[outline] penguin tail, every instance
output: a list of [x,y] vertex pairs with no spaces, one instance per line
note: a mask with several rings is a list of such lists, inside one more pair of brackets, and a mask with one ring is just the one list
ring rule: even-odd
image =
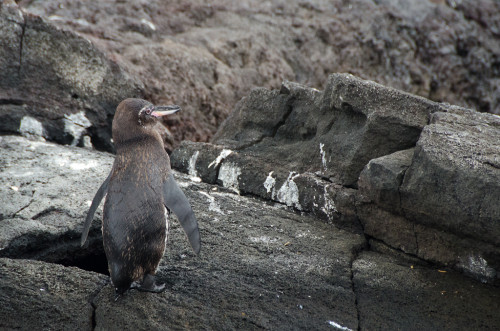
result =
[[133,281],[126,271],[117,264],[112,264],[110,269],[111,279],[117,295],[121,295],[127,291],[130,288]]

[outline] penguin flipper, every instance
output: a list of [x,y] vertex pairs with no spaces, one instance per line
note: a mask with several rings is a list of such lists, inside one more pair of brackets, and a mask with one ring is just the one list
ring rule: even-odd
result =
[[198,224],[193,211],[189,202],[185,195],[176,182],[171,173],[163,184],[164,203],[166,207],[174,212],[187,235],[189,241],[195,253],[199,254],[201,246],[200,234],[199,233]]
[[104,196],[107,192],[109,182],[112,171],[110,173],[103,183],[101,185],[94,197],[89,210],[86,217],[82,232],[81,239],[81,246],[83,247],[87,239],[88,234],[95,212]]

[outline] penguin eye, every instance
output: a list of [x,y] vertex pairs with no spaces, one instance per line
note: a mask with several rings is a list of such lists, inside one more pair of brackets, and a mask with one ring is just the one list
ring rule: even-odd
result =
[[147,108],[145,111],[146,114],[149,115],[151,114],[152,110],[151,108]]

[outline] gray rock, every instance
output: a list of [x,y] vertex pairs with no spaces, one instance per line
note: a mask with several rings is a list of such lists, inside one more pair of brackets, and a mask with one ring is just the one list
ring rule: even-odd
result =
[[[500,309],[500,294],[497,287],[489,286],[480,286],[472,280],[465,279],[455,272],[431,268],[408,261],[373,252],[363,252],[353,264],[353,280],[357,295],[357,304],[360,312],[359,321],[359,329],[373,329],[432,330],[436,329],[451,330],[477,329],[488,330],[495,330],[500,322],[500,316],[493,311]],[[395,326],[396,319],[402,322]],[[375,300],[378,306],[372,305]]]
[[500,202],[500,118],[494,115],[480,114],[465,110],[456,110],[452,108],[447,112],[436,113],[431,122],[423,131],[416,148],[412,163],[408,169],[401,188],[402,205],[408,218],[425,225],[437,226],[450,232],[461,235],[466,234],[477,239],[500,245]]
[[379,158],[373,159],[369,162],[361,173],[359,179],[359,191],[367,198],[386,210],[390,211],[397,214],[401,214],[401,199],[399,191],[406,171],[411,164],[414,152],[414,148],[406,150],[400,151]]
[[[0,219],[2,231],[0,233],[0,256],[23,258],[34,258],[52,262],[63,260],[67,252],[82,254],[77,240],[81,229],[81,221],[89,207],[96,189],[106,177],[112,165],[112,154],[96,153],[87,149],[49,144],[44,142],[32,141],[17,136],[0,136],[1,174],[0,197]],[[57,250],[52,249],[50,244],[54,240],[58,240]],[[92,231],[95,233],[101,231],[96,223]]]
[[[258,325],[268,328],[300,328],[311,326],[317,329],[328,329],[328,319],[334,318],[353,329],[357,327],[357,318],[350,277],[350,265],[356,252],[364,246],[365,240],[362,235],[346,232],[306,215],[302,216],[289,211],[279,205],[273,206],[261,201],[239,196],[176,174],[179,183],[191,202],[199,221],[203,243],[202,253],[199,257],[194,256],[182,230],[174,219],[171,226],[168,248],[158,273],[158,279],[167,283],[168,291],[158,296],[132,291],[115,303],[112,286],[108,285],[92,300],[75,297],[76,302],[91,302],[95,309],[94,322],[97,329],[124,328],[175,328],[183,325],[198,328],[229,329],[254,327]],[[90,235],[90,250],[79,247],[79,234],[90,200],[111,167],[112,155],[74,147],[31,141],[21,137],[5,136],[1,138],[2,168],[0,179],[4,203],[0,204],[3,218],[0,222],[1,246],[0,254],[5,257],[26,257],[79,266],[85,256],[94,257],[98,252],[99,224],[96,220]],[[5,208],[7,200],[22,206],[26,194],[32,202],[19,211]],[[96,257],[87,264],[100,263]],[[10,319],[6,326],[17,326]],[[1,283],[7,288],[12,288],[11,283]],[[20,309],[18,317],[28,312]],[[4,298],[4,305],[9,306],[8,298]],[[89,323],[91,312],[85,318]],[[50,271],[50,263],[44,266]],[[58,270],[62,267],[53,265]]]
[[500,134],[499,117],[444,104],[439,104],[348,75],[334,74],[323,92],[285,81],[280,91],[255,90],[239,103],[214,137],[214,144],[185,143],[172,154],[173,165],[182,171],[202,174],[202,179],[222,186],[241,194],[250,194],[281,203],[301,212],[309,212],[340,227],[364,233],[393,247],[427,260],[452,266],[483,281],[496,281],[500,271],[499,228],[500,210],[497,195],[500,173],[498,165],[499,146],[492,140]]
[[495,166],[500,151],[495,138],[500,133],[499,119],[495,116],[477,113],[456,107],[443,105],[445,112],[433,113],[430,125],[425,127],[415,150],[402,151],[370,161],[360,176],[359,194],[357,198],[357,214],[367,235],[382,240],[391,246],[430,261],[443,263],[456,268],[483,281],[495,281],[499,268],[498,230],[496,226],[500,217],[496,195],[500,171]]
[[28,330],[51,330],[58,329],[93,330],[94,309],[91,302],[109,280],[106,276],[72,267],[68,268],[59,265],[30,260],[14,260],[6,258],[0,258],[0,302],[1,306],[0,313],[0,328],[7,330],[17,329]]
[[118,103],[126,97],[141,96],[143,87],[142,83],[125,72],[114,62],[109,59],[88,40],[70,31],[57,28],[42,18],[19,9],[14,2],[7,1],[0,8],[0,42],[2,46],[0,53],[0,132],[19,133],[26,136],[35,136],[65,144],[83,145],[85,136],[92,137],[92,144],[101,149],[112,150],[111,139],[110,121]]
[[[385,254],[361,252],[367,248],[364,236],[343,230],[322,221],[307,213],[300,214],[289,211],[282,205],[238,195],[228,189],[191,180],[194,176],[175,173],[175,177],[191,202],[198,219],[203,242],[201,255],[194,256],[180,225],[173,219],[166,252],[157,274],[159,281],[167,283],[167,290],[160,294],[144,293],[133,290],[114,302],[114,291],[107,276],[57,264],[23,259],[15,260],[5,257],[27,257],[88,268],[102,258],[96,248],[99,237],[99,214],[90,235],[91,250],[78,247],[79,231],[90,199],[111,167],[112,155],[85,149],[29,140],[21,137],[6,136],[1,138],[0,196],[8,196],[9,202],[21,206],[34,190],[37,198],[22,210],[13,213],[6,202],[0,204],[1,214],[10,216],[0,220],[1,245],[0,272],[0,327],[7,329],[114,329],[252,329],[258,328],[291,330],[310,328],[327,331],[333,327],[353,330],[375,326],[386,329],[408,329],[413,325],[434,326],[453,329],[466,324],[483,329],[496,328],[500,288],[472,281],[449,270],[444,274],[414,258],[398,257],[386,247]],[[354,205],[355,190],[350,189],[341,194],[337,192],[336,201],[350,201]],[[477,256],[469,266],[478,269],[485,267]],[[298,186],[309,177],[302,175],[294,179]],[[383,247],[371,241],[371,247]],[[20,245],[19,237],[28,245]],[[207,144],[199,152],[207,150]]]
[[200,178],[204,183],[215,184],[218,178],[219,169],[222,161],[234,151],[225,148],[207,143],[195,143],[188,141],[183,141],[181,144],[182,147],[174,150],[171,155],[171,164],[173,168],[180,169],[184,169],[193,179]]
[[429,114],[440,109],[436,103],[348,75],[340,74],[332,74],[323,92],[301,86],[295,83],[285,82],[280,91],[255,90],[247,97],[242,100],[214,137],[213,142],[231,148],[242,150],[269,163],[299,172],[320,172],[322,176],[345,186],[356,186],[357,180],[362,169],[371,159],[414,146],[423,127],[427,124]]

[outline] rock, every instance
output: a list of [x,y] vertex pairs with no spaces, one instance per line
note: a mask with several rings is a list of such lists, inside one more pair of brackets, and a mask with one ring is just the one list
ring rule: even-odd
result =
[[466,234],[475,238],[500,246],[500,210],[499,206],[500,186],[500,118],[493,115],[479,114],[466,110],[452,108],[447,112],[436,113],[432,118],[431,122],[423,131],[416,148],[412,163],[406,173],[401,189],[401,201],[407,217],[425,225],[431,224],[456,234]]
[[[359,322],[359,329],[394,329],[395,320],[401,320],[397,328],[402,329],[436,329],[457,330],[466,328],[477,329],[494,329],[500,322],[500,318],[498,314],[492,312],[500,308],[500,299],[497,287],[488,286],[480,287],[472,280],[463,278],[457,273],[447,270],[431,268],[408,261],[373,252],[363,252],[353,264],[353,280],[357,295],[357,303],[360,311]],[[378,306],[372,305],[375,300]],[[438,303],[443,304],[436,309]],[[471,301],[476,304],[470,306]]]
[[[213,1],[209,4],[199,0],[191,0],[180,3],[166,3],[161,1],[119,2],[106,0],[91,4],[63,0],[22,2],[25,11],[44,17],[44,24],[53,25],[76,32],[90,40],[111,62],[115,62],[129,75],[144,83],[144,95],[156,104],[175,102],[183,107],[184,112],[166,121],[171,129],[168,148],[175,147],[183,140],[208,141],[232,110],[235,103],[257,86],[277,90],[284,79],[322,89],[330,73],[345,72],[439,102],[443,101],[487,112],[499,113],[498,90],[500,47],[500,4],[494,0],[433,1],[387,0],[380,1],[360,0],[350,2],[300,1]],[[72,114],[82,111],[92,124],[99,118],[99,124],[89,134],[99,148],[110,148],[103,126],[107,115],[112,114],[114,102],[91,103],[89,108],[78,104],[86,96],[75,92],[79,100],[71,99],[72,90],[59,94],[55,102],[62,105],[74,104]],[[8,65],[1,67],[9,77],[17,77],[21,24],[12,24],[16,31],[12,48],[5,57]],[[10,110],[4,112],[3,119],[12,121],[10,132],[18,130],[20,120],[25,114],[12,119]],[[108,70],[105,64],[94,69],[82,66],[92,77]],[[22,113],[22,105],[11,100],[9,108]],[[90,54],[90,61],[107,62],[100,57]],[[70,143],[74,140],[69,137],[57,140]],[[72,58],[81,59],[80,55],[74,54]],[[22,48],[29,48],[25,41]],[[82,46],[83,51],[91,46]]]
[[[354,295],[352,291],[350,266],[355,253],[364,247],[366,241],[362,235],[346,232],[306,215],[299,215],[284,209],[281,205],[273,206],[261,201],[236,195],[203,183],[194,182],[175,173],[180,185],[190,200],[199,221],[203,243],[202,254],[195,258],[180,226],[174,219],[171,225],[167,252],[158,272],[159,280],[167,283],[168,290],[158,296],[132,291],[115,303],[111,284],[90,299],[74,298],[79,302],[95,306],[94,323],[97,329],[124,328],[174,328],[180,325],[216,328],[249,328],[259,325],[268,328],[313,326],[318,329],[328,329],[328,320],[334,318],[340,323],[354,329],[357,325]],[[90,200],[111,167],[113,155],[79,148],[31,141],[21,137],[5,136],[1,139],[3,167],[0,176],[2,194],[19,206],[24,202],[23,196],[34,191],[38,198],[22,210],[13,214],[2,205],[0,227],[2,238],[0,254],[5,257],[26,257],[84,267],[84,256],[93,256],[98,251],[79,247],[79,232]],[[57,272],[51,282],[57,282],[61,265],[43,264],[47,270],[54,268]],[[102,239],[97,231],[90,231],[91,243]],[[13,286],[1,278],[0,283],[10,291]],[[18,267],[12,263],[5,267],[10,273]],[[27,268],[35,262],[25,260],[22,268]],[[95,280],[97,287],[102,287],[101,277]],[[17,326],[9,319],[6,327]],[[84,318],[91,323],[91,311]],[[2,304],[9,305],[8,296]],[[26,312],[20,308],[19,316]]]
[[0,132],[17,133],[27,136],[35,136],[60,143],[83,146],[85,136],[90,136],[94,146],[101,149],[112,150],[110,125],[112,116],[118,103],[126,97],[141,96],[143,87],[141,82],[122,70],[119,65],[109,59],[88,40],[68,30],[57,28],[42,18],[19,9],[15,3],[7,1],[0,7],[0,43],[4,46],[0,52]]
[[[160,267],[159,279],[167,282],[168,290],[160,296],[152,297],[133,291],[117,304],[113,300],[112,290],[103,291],[97,300],[96,321],[104,330],[115,325],[120,327],[155,328],[174,327],[178,325],[191,328],[229,329],[268,328],[301,328],[312,326],[317,329],[328,329],[328,319],[337,318],[340,323],[353,329],[357,326],[356,312],[350,278],[350,262],[355,252],[363,246],[364,238],[332,227],[309,217],[293,214],[279,207],[266,206],[263,202],[212,189],[204,184],[182,182],[186,193],[192,202],[200,224],[203,245],[201,255],[195,258],[192,254],[180,227],[175,224],[166,256]],[[152,317],[145,319],[120,319],[122,313]]]
[[95,322],[92,301],[95,297],[109,281],[106,276],[72,267],[64,267],[60,265],[28,260],[14,260],[6,258],[0,258],[0,303],[2,307],[0,311],[0,329],[59,329],[92,330]]
[[215,184],[218,177],[221,162],[234,151],[207,143],[195,143],[188,141],[183,141],[181,144],[182,147],[174,150],[171,157],[171,162],[172,168],[181,169],[185,169],[190,176],[194,179],[198,178],[206,183]]
[[[203,243],[200,256],[194,256],[180,224],[172,220],[167,250],[157,273],[159,281],[167,283],[167,290],[159,295],[131,290],[115,302],[113,288],[107,276],[73,267],[62,267],[59,263],[86,268],[104,258],[103,253],[95,248],[99,239],[99,213],[90,234],[91,250],[78,247],[79,234],[90,199],[111,167],[113,155],[81,148],[28,140],[22,137],[4,136],[1,140],[0,186],[12,204],[23,207],[32,191],[38,197],[22,210],[13,214],[6,203],[0,203],[0,221],[1,245],[0,272],[1,328],[32,328],[59,329],[69,326],[74,329],[174,329],[178,328],[241,329],[298,329],[311,328],[325,330],[335,327],[354,330],[373,325],[386,329],[406,329],[411,321],[426,327],[435,325],[445,329],[448,322],[453,328],[465,324],[482,329],[494,328],[498,323],[499,288],[473,281],[448,269],[443,273],[415,258],[410,259],[370,239],[371,245],[385,254],[367,251],[367,242],[363,235],[339,229],[305,212],[301,214],[288,210],[282,205],[235,194],[229,189],[192,180],[193,176],[173,173],[191,203],[198,219]],[[350,189],[336,195],[337,209],[346,208],[348,200],[356,197],[356,190]],[[302,174],[293,180],[299,185],[309,178]],[[482,266],[480,258],[472,261],[477,269]],[[233,153],[220,158],[221,167]],[[201,144],[200,152],[210,149],[209,144]],[[12,258],[42,259],[46,262]],[[224,149],[213,155],[216,161]],[[192,143],[184,143],[192,148],[199,147]]]
[[[356,187],[359,175],[363,168],[371,159],[405,149],[415,144],[431,113],[441,109],[438,104],[344,74],[334,74],[323,93],[295,83],[285,82],[280,91],[257,89],[239,103],[214,137],[214,144],[184,144],[172,154],[173,166],[189,174],[194,169],[197,173],[204,174],[209,170],[207,164],[221,164],[219,169],[210,170],[202,179],[210,178],[210,183],[215,183],[217,175],[220,183],[239,192],[252,194],[283,203],[296,209],[312,211],[328,219],[340,219],[342,215],[354,214],[354,198],[344,198],[345,207],[339,212],[335,206],[335,200],[324,196],[351,196],[350,187]],[[350,217],[350,227],[356,227],[356,217]],[[224,148],[226,156],[217,160],[215,154],[220,156]]]
[[414,152],[413,148],[400,151],[382,157],[373,159],[369,162],[361,173],[359,179],[359,189],[369,200],[374,202],[379,206],[387,210],[397,214],[402,214],[401,205],[400,188],[406,171],[411,164]]
[[[96,153],[86,149],[73,147],[65,147],[42,142],[30,141],[22,137],[0,136],[1,173],[0,198],[2,207],[0,211],[0,219],[2,230],[0,234],[0,255],[16,258],[33,258],[51,262],[59,262],[65,259],[68,252],[73,252],[76,260],[82,254],[78,241],[80,235],[82,220],[99,185],[105,179],[111,168],[112,155]],[[100,233],[100,227],[96,224],[92,229],[93,233]],[[102,250],[102,244],[99,248],[92,244],[90,250]],[[51,245],[51,241],[58,241],[56,250]]]
[[427,123],[429,114],[438,110],[439,105],[419,97],[413,96],[344,74],[332,74],[324,92],[287,82],[283,84],[280,95],[277,91],[255,90],[246,98],[242,100],[214,137],[213,143],[244,151],[269,163],[299,172],[318,172],[332,181],[347,186],[356,186],[360,172],[370,159],[414,146],[418,138],[421,130]]
[[456,268],[482,281],[494,281],[498,276],[499,265],[498,230],[496,226],[500,217],[497,203],[492,201],[497,194],[500,171],[495,166],[500,149],[494,137],[500,135],[499,120],[496,116],[477,113],[455,107],[447,107],[445,112],[437,112],[432,115],[431,123],[425,127],[415,149],[399,152],[370,161],[361,174],[357,207],[357,212],[366,234],[383,241],[391,246],[430,261],[443,263]]
[[[436,103],[348,75],[333,74],[323,92],[286,81],[280,90],[256,89],[239,103],[214,137],[213,144],[185,143],[172,154],[173,166],[182,171],[202,174],[202,179],[222,186],[241,194],[250,194],[281,203],[301,212],[309,212],[342,228],[364,233],[393,247],[426,260],[451,266],[483,281],[496,282],[500,273],[498,222],[500,218],[500,205],[496,201],[500,172],[498,165],[499,146],[489,141],[500,134],[497,115],[479,113],[454,106]],[[217,164],[218,168],[210,168],[209,164]]]

